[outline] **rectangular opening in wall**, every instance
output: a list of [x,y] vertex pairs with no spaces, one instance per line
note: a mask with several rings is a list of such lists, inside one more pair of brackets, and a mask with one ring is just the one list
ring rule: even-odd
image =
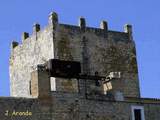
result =
[[144,108],[141,106],[132,106],[132,120],[145,120],[144,112]]
[[56,91],[56,81],[55,77],[50,77],[51,89],[51,91]]
[[143,120],[140,118],[142,118],[141,114],[141,110],[139,109],[134,109],[134,114],[135,120]]
[[50,72],[50,74],[52,77],[56,77],[69,78],[76,78],[81,72],[81,66],[80,62],[76,61],[68,61],[56,59],[50,59],[48,63],[48,68]]
[[32,95],[31,86],[31,81],[29,81],[29,87],[30,95]]

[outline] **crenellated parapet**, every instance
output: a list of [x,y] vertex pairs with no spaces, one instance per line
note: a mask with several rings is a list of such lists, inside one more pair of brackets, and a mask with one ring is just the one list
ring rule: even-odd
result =
[[22,35],[21,40],[22,38],[22,43],[29,37],[29,33],[25,32],[23,32]]
[[[99,35],[103,35],[102,36],[104,35],[106,37],[108,36],[108,32],[113,32],[109,30],[108,27],[108,22],[103,20],[103,21],[100,22],[100,28],[96,28],[88,27],[86,23],[86,21],[84,17],[80,17],[78,22],[78,26],[76,26],[80,28],[80,31],[85,32],[90,32],[92,31]],[[58,18],[58,14],[56,12],[52,12],[49,14],[48,23],[48,27],[52,29],[52,30],[56,30],[58,26],[62,26],[61,25],[63,26],[63,24],[60,24]],[[128,34],[129,40],[133,40],[132,31],[132,25],[126,24],[124,27],[124,32],[121,33]],[[32,33],[33,35],[41,31],[41,27],[40,24],[36,23],[33,26],[33,31]],[[31,36],[33,36],[28,34],[30,33],[24,32],[23,32],[21,37],[22,41],[22,45],[24,41]],[[68,25],[72,28],[70,29],[74,28],[73,29],[75,28],[71,25]],[[119,32],[117,31],[112,31],[115,32]]]
[[53,27],[53,29],[56,29],[56,27],[58,23],[58,14],[54,12],[51,12],[49,16],[49,22],[48,20],[49,26]]
[[128,24],[126,24],[124,29],[125,33],[127,33],[129,36],[129,40],[133,40],[132,31],[132,25]]
[[19,43],[15,41],[12,41],[11,45],[11,49],[13,49],[19,45]]
[[79,26],[82,31],[85,31],[86,27],[86,23],[85,18],[81,17],[79,19]]
[[35,23],[33,26],[33,34],[39,32],[41,30],[40,25],[41,24]]
[[107,32],[108,30],[108,23],[105,21],[101,21],[100,28]]

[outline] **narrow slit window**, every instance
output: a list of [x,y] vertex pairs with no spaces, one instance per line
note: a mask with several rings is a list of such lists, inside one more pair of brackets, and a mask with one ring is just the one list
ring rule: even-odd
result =
[[141,114],[141,110],[139,109],[134,109],[134,114],[135,120],[143,120],[140,118],[142,118]]
[[143,106],[132,106],[132,120],[145,120],[144,111],[144,110]]
[[29,88],[30,96],[32,94],[31,87],[31,81],[29,81]]

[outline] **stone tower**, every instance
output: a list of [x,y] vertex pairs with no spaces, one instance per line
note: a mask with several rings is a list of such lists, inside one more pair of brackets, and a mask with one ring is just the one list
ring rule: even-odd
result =
[[22,35],[22,44],[18,45],[17,41],[12,43],[12,48],[10,60],[10,64],[11,96],[16,96],[31,97],[30,90],[31,72],[35,70],[38,64],[42,64],[51,59],[55,59],[75,61],[81,62],[82,74],[93,75],[97,72],[101,76],[106,76],[113,72],[121,72],[121,78],[114,81],[113,85],[115,91],[121,92],[127,97],[140,97],[138,78],[138,72],[137,65],[135,44],[133,40],[132,33],[132,25],[125,25],[125,32],[120,32],[108,30],[108,25],[106,21],[102,21],[99,28],[95,28],[87,27],[85,19],[81,17],[79,20],[79,26],[76,26],[61,24],[58,21],[58,15],[54,12],[50,14],[49,19],[48,26],[41,30],[39,24],[35,24],[33,27],[33,33],[29,38],[29,34],[25,32]]
[[0,97],[0,118],[4,120],[49,120],[159,120],[160,116],[160,99],[145,98],[141,98],[140,95],[138,73],[135,45],[132,34],[132,25],[125,25],[125,29],[124,32],[112,31],[108,29],[108,25],[106,21],[102,21],[100,24],[100,28],[96,28],[88,27],[84,18],[80,17],[78,26],[68,25],[59,23],[58,16],[54,11],[49,16],[48,24],[42,31],[39,24],[34,24],[33,29],[33,33],[29,37],[29,33],[24,32],[22,35],[22,44],[13,41],[11,45],[10,68],[11,97]]

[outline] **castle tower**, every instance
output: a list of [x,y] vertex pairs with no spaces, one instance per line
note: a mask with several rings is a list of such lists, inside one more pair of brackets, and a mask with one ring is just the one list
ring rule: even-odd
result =
[[[112,31],[108,29],[108,25],[106,21],[102,21],[99,28],[95,28],[87,27],[86,24],[85,18],[81,17],[79,20],[79,26],[76,26],[61,24],[58,21],[58,15],[54,12],[49,15],[49,20],[48,25],[42,30],[40,30],[40,25],[36,23],[33,27],[33,33],[30,37],[29,34],[25,32],[22,35],[22,44],[18,45],[18,43],[14,42],[12,44],[12,48],[10,60],[10,69],[11,91],[11,95],[14,96],[33,97],[30,93],[31,74],[37,67],[37,65],[46,63],[50,59],[56,59],[68,61],[76,61],[80,62],[82,72],[81,74],[91,75],[95,75],[96,72],[100,76],[107,76],[113,72],[121,72],[121,79],[115,79],[112,83],[114,88],[114,92],[118,92],[122,93],[126,97],[140,97],[139,85],[138,78],[138,72],[137,65],[135,44],[133,40],[132,33],[132,25],[125,25],[125,32]],[[57,91],[65,91],[70,90],[75,92],[79,88],[75,87],[77,84],[74,79],[70,80],[66,78],[60,78],[51,78],[51,88],[53,88]],[[94,82],[87,83],[91,85],[95,83]]]
[[[25,32],[22,33],[22,44],[13,41],[11,45],[10,70],[11,95],[12,97],[0,97],[0,118],[9,120],[13,119],[17,120],[21,119],[28,120],[33,120],[37,119],[42,120],[115,120],[159,120],[160,116],[159,112],[160,110],[160,99],[144,98],[140,97],[136,50],[132,34],[132,25],[125,25],[124,32],[115,31],[109,30],[107,21],[100,22],[100,28],[96,28],[88,27],[85,18],[80,17],[78,26],[68,25],[59,23],[58,16],[54,11],[49,15],[48,24],[42,31],[39,24],[37,23],[33,25],[33,30],[32,34]],[[26,117],[25,111],[30,114]]]

